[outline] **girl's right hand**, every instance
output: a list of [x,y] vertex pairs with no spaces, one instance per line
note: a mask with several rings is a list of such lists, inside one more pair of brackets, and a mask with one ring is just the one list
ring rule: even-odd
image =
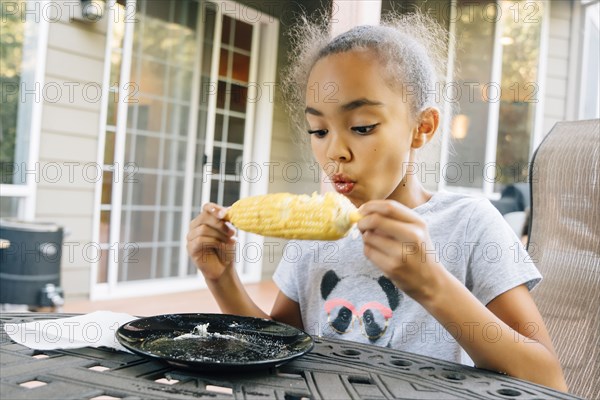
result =
[[235,231],[223,218],[227,209],[214,203],[208,203],[203,206],[202,211],[198,216],[191,221],[187,238],[187,251],[193,262],[202,273],[207,280],[217,281],[225,271],[233,267],[235,256]]

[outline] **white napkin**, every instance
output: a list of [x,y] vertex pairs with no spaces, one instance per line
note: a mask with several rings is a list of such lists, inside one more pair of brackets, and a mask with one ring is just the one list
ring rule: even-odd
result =
[[40,320],[18,324],[8,323],[4,325],[4,329],[12,340],[27,347],[38,350],[47,350],[89,347],[99,347],[103,346],[122,351],[128,351],[116,340],[115,333],[120,326],[137,318],[128,314],[105,311],[98,311],[79,316],[58,319]]

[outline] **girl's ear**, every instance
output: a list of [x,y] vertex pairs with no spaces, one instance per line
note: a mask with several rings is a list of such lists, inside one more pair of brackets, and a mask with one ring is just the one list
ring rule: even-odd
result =
[[439,111],[435,108],[428,108],[421,113],[418,119],[418,125],[414,132],[413,136],[413,140],[411,146],[413,148],[420,148],[430,141],[434,135],[438,127],[439,123]]

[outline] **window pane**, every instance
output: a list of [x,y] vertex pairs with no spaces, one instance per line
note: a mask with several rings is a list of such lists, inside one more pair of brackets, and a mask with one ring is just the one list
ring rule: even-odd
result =
[[246,109],[247,93],[247,88],[239,85],[231,84],[230,103],[230,109],[234,111],[240,112],[244,113]]
[[145,1],[141,3],[145,5],[145,23],[151,23],[156,21],[158,29],[164,27],[164,22],[168,22],[170,13],[171,5],[172,1]]
[[159,241],[169,242],[178,241],[181,235],[181,212],[167,211],[169,212],[161,212],[159,227]]
[[108,131],[107,130],[105,139],[104,160],[104,164],[109,165],[113,164],[114,162],[115,138],[115,133],[113,132]]
[[109,211],[101,211],[100,217],[100,235],[99,237],[100,243],[109,243],[109,236],[110,222],[111,212]]
[[173,99],[181,100],[185,101],[189,101],[191,94],[191,85],[193,73],[191,70],[170,66],[169,96]]
[[183,187],[184,181],[183,177],[163,176],[162,180],[161,203],[163,206],[167,206],[171,207],[175,206],[180,207],[183,202]]
[[4,1],[0,7],[2,22],[0,32],[0,147],[0,170],[2,171],[0,183],[5,184],[25,184],[25,174],[17,174],[17,169],[13,167],[15,162],[18,166],[24,166],[28,156],[29,139],[31,124],[31,109],[36,99],[36,95],[32,93],[35,83],[34,77],[36,64],[36,57],[37,25],[34,21],[36,17],[35,13],[28,12],[28,7],[19,7],[19,3],[12,3],[13,7],[4,7]]
[[188,262],[187,275],[190,276],[196,276],[198,273],[196,266],[193,264],[191,260]]
[[212,174],[217,174],[221,173],[223,160],[222,159],[222,152],[225,152],[224,151],[221,147],[217,146],[216,145],[213,149],[212,170]]
[[0,145],[0,166],[2,173],[2,184],[12,184],[14,168],[11,168],[15,161],[14,157],[18,110],[20,94],[20,82],[23,36],[25,24],[21,22],[18,14],[12,15],[5,12],[2,6],[2,28],[0,32],[0,62],[2,66],[0,70],[0,85],[2,95],[0,113],[1,140]]
[[121,51],[113,51],[111,58],[111,68],[109,86],[117,90],[121,89],[120,80],[121,55]]
[[99,261],[97,267],[97,283],[106,283],[108,276],[108,262],[111,252],[108,250],[100,250],[100,256]]
[[135,173],[135,182],[131,179],[124,178],[124,183],[125,193],[131,193],[131,203],[129,203],[128,199],[124,197],[123,201],[132,205],[155,205],[156,201],[157,183],[158,176],[154,174],[140,173]]
[[130,245],[123,248],[120,252],[120,260],[123,260],[120,266],[119,281],[129,281],[149,279],[152,278],[152,260],[153,248],[139,248],[134,245]]
[[219,204],[219,192],[218,194],[219,188],[219,180],[215,179],[211,181],[211,187],[210,202],[213,202]]
[[113,172],[103,170],[102,183],[101,204],[111,204],[112,191],[113,179]]
[[229,118],[228,141],[229,143],[244,144],[244,136],[245,120],[240,118],[231,117]]
[[167,118],[167,133],[177,136],[178,135],[181,137],[187,137],[188,129],[189,107],[187,106],[175,104],[170,104],[168,109]]
[[173,146],[177,145],[177,161],[176,159],[177,170],[182,172],[185,171],[186,163],[187,150],[188,148],[187,144],[183,141],[178,141],[180,142],[173,142],[172,144]]
[[244,50],[249,51],[251,50],[252,32],[253,27],[249,24],[243,22],[239,20],[235,20],[235,41],[234,43],[235,47]]
[[219,141],[223,140],[223,115],[221,114],[216,114],[215,119],[215,130],[214,139],[215,141]]
[[135,154],[135,163],[141,168],[158,169],[161,146],[161,139],[156,137],[152,137],[144,135],[136,135]]
[[527,181],[531,138],[531,133],[534,128],[534,117],[536,105],[538,101],[537,90],[539,47],[543,8],[542,2],[536,2],[536,12],[534,17],[528,19],[527,23],[515,17],[521,15],[526,11],[532,9],[533,3],[529,0],[516,2],[511,0],[501,2],[503,31],[501,40],[503,47],[501,90],[496,157],[496,167],[495,176],[486,175],[486,179],[495,178],[495,191],[499,192],[508,184]]
[[230,40],[230,34],[232,27],[232,20],[229,16],[225,16],[223,17],[222,26],[222,40],[221,40],[223,44],[229,44]]
[[206,162],[206,158],[204,152],[204,143],[198,143],[196,147],[195,158],[195,172],[199,174],[205,173],[204,172],[204,167]]
[[[151,56],[157,59],[166,60],[168,58],[170,41],[164,30],[165,22],[166,21],[152,17],[141,18],[139,26],[143,26],[143,33],[138,37],[138,41],[141,43],[142,51],[145,55]],[[167,7],[166,14],[168,17],[168,8],[170,2],[156,1],[147,1],[146,4],[158,6],[162,8]]]
[[107,121],[107,125],[114,127],[116,125],[117,115],[117,110],[119,98],[119,93],[112,90],[109,94],[108,100]]
[[240,174],[243,158],[243,153],[241,150],[233,149],[227,149],[226,162],[225,170],[226,174],[231,175],[242,175]]
[[115,13],[115,21],[119,21],[122,23],[113,23],[113,31],[111,47],[114,49],[122,48],[124,36],[125,28],[124,24],[122,22],[128,18],[128,13],[131,12],[131,9],[126,9],[123,4],[115,3],[114,7]]
[[240,182],[226,181],[224,187],[224,193],[223,206],[231,206],[234,202],[238,200],[240,196]]
[[154,132],[163,132],[163,109],[166,105],[161,101],[156,99],[140,98],[136,106],[137,110],[137,126],[134,127],[141,130],[146,130]]
[[174,247],[160,247],[157,252],[157,277],[161,278],[172,277],[176,277],[178,272],[179,252],[178,248]]
[[240,81],[246,82],[247,83],[249,79],[250,57],[242,54],[234,53],[233,56],[233,79]]
[[193,214],[194,216],[199,213],[201,212],[201,205],[202,207],[201,200],[203,180],[203,177],[199,177],[194,179],[193,198],[192,202]]
[[481,10],[495,10],[494,1],[488,1],[477,3],[473,11],[473,2],[465,1],[457,1],[458,14],[463,16],[456,21],[457,52],[457,63],[460,67],[460,73],[456,74],[456,86],[462,95],[458,97],[460,113],[458,120],[462,119],[466,123],[459,125],[456,118],[453,122],[454,127],[463,126],[463,130],[455,129],[452,133],[452,144],[455,151],[450,154],[448,164],[442,167],[441,174],[449,186],[457,186],[482,189],[483,185],[483,173],[486,148],[489,104],[487,100],[489,93],[494,90],[494,86],[490,85],[493,53],[495,24],[489,20],[495,20]]
[[228,75],[228,69],[229,51],[225,49],[221,49],[220,53],[219,64],[219,77],[225,77],[225,79]]
[[[24,175],[22,168],[25,164],[20,164],[15,163],[13,157],[14,153],[15,152],[9,154],[3,153],[6,156],[2,158],[7,161],[0,162],[0,172],[1,178],[0,183],[5,184],[10,184],[17,183],[14,178],[19,176]],[[6,145],[2,150],[9,149],[7,150],[11,152],[11,146]],[[13,144],[12,149],[15,149]]]
[[196,30],[198,10],[198,3],[194,1],[177,1],[174,3],[175,7],[174,20],[178,25],[185,26],[191,30],[195,31]]
[[138,75],[136,70],[132,69],[132,76],[136,77],[134,81],[138,88],[140,93],[151,94],[158,96],[164,96],[164,88],[166,80],[166,65],[160,62],[152,61],[148,59],[144,59],[141,63],[141,69]]
[[[130,233],[128,237],[121,242],[128,243],[143,243],[152,242],[155,229],[155,223],[154,219],[155,215],[155,211],[123,211],[122,224],[126,221],[125,217],[127,213],[130,213],[129,229]],[[122,235],[123,238],[126,235]]]
[[23,199],[18,197],[0,197],[0,218],[17,218],[19,217],[18,213],[19,209],[19,202]]
[[219,81],[218,83],[217,96],[217,108],[224,109],[225,107],[226,91],[227,83],[223,81]]

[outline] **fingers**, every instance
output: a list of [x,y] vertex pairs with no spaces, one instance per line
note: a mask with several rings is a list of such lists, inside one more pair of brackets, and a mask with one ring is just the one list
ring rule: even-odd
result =
[[207,203],[202,207],[202,212],[191,221],[189,230],[187,236],[187,250],[189,255],[193,258],[199,255],[204,257],[208,253],[218,254],[223,252],[224,246],[231,245],[236,242],[234,237],[235,231],[230,224],[222,219],[227,209],[213,203]]
[[190,230],[202,224],[208,224],[216,228],[220,226],[226,226],[223,218],[226,212],[227,208],[221,206],[214,203],[206,203],[202,208],[202,212],[191,221],[190,226]]
[[[365,216],[356,224],[363,235],[366,256],[377,265],[384,268],[406,264],[408,255],[415,255],[421,247],[429,242],[429,237],[425,221],[412,210],[394,201],[370,201],[361,207],[360,212]],[[410,257],[412,262],[418,262],[422,257]]]
[[387,201],[371,201],[363,205],[359,210],[364,216],[357,224],[358,228],[363,234],[369,232],[377,237],[385,237],[399,241],[414,242],[419,242],[425,239],[426,231],[426,225],[422,218],[412,210],[395,201]]
[[364,248],[364,253],[367,258],[374,264],[378,266],[382,271],[388,271],[392,269],[396,265],[398,265],[393,258],[389,256],[385,249],[381,249],[381,247],[372,245],[365,243]]
[[236,230],[232,228],[231,225],[222,219],[227,209],[214,203],[208,203],[203,206],[201,213],[192,220],[189,227],[188,240],[192,239],[199,234],[204,234],[210,237],[220,238],[228,238],[234,235]]
[[[234,240],[233,237],[235,230],[225,231],[215,228],[207,224],[203,224],[199,226],[190,230],[187,235],[187,240],[192,241],[198,238],[202,238],[203,241],[210,242],[214,241],[224,243],[228,243]],[[226,227],[227,230],[231,228]]]
[[359,212],[364,216],[368,216],[372,214],[378,214],[388,218],[399,220],[406,222],[416,222],[420,219],[414,211],[400,203],[393,200],[373,200],[364,204],[359,208]]

